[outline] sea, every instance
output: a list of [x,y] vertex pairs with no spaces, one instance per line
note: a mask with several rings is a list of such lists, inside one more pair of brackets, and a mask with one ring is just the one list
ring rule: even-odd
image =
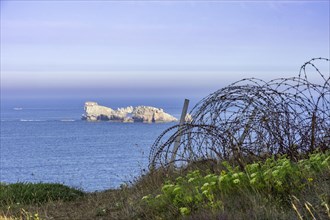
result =
[[127,99],[109,99],[97,100],[75,99],[15,99],[1,100],[1,115],[0,182],[9,183],[23,182],[44,183],[60,183],[83,190],[87,192],[101,191],[120,187],[123,184],[128,184],[134,181],[140,175],[148,170],[150,148],[155,140],[163,131],[177,123],[131,123],[109,122],[89,122],[80,119],[84,111],[84,101],[97,101],[100,105],[104,105],[115,109],[121,107],[143,105],[159,107],[178,118],[180,117],[184,100],[172,98],[160,99],[145,99],[129,98]]

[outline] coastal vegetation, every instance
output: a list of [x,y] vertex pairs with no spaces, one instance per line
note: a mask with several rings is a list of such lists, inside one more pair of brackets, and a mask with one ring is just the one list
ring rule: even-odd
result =
[[[197,169],[189,172],[185,175],[177,177],[174,181],[167,181],[162,185],[161,189],[158,193],[145,196],[142,198],[153,211],[155,215],[163,219],[167,219],[180,216],[184,216],[197,215],[202,212],[212,213],[213,217],[222,216],[226,216],[230,219],[237,219],[237,213],[246,218],[250,215],[258,220],[258,212],[262,212],[266,219],[294,219],[295,215],[304,216],[311,219],[315,218],[322,219],[330,216],[328,211],[330,195],[325,191],[319,191],[318,197],[312,198],[300,197],[305,193],[315,187],[314,183],[319,184],[324,181],[329,187],[330,156],[329,152],[322,154],[320,153],[312,154],[306,159],[302,159],[295,163],[290,161],[285,155],[278,159],[269,158],[262,162],[257,162],[248,164],[242,169],[232,166],[226,161],[221,163],[222,167],[219,171],[214,173],[209,171],[203,173]],[[266,211],[255,210],[251,214],[251,203]],[[306,210],[301,208],[301,203],[305,206]],[[169,208],[173,210],[172,213],[168,213]],[[291,213],[287,210],[296,211]],[[322,190],[321,186],[318,190]],[[281,216],[285,211],[285,215]]]
[[58,184],[29,183],[1,184],[0,197],[0,219],[29,219],[33,220],[46,219],[247,219],[330,219],[330,150],[323,152],[315,152],[296,162],[291,161],[284,155],[279,158],[270,157],[263,161],[258,161],[248,164],[243,169],[231,165],[226,161],[216,164],[207,161],[197,162],[181,169],[177,169],[170,172],[161,168],[144,174],[130,183],[123,184],[119,189],[108,190],[100,192],[87,193]]
[[61,184],[41,183],[22,183],[8,184],[0,183],[0,206],[7,206],[13,204],[22,204],[26,205],[33,204],[42,204],[49,201],[59,200],[66,201],[70,201],[78,198],[84,195],[82,191],[65,186]]

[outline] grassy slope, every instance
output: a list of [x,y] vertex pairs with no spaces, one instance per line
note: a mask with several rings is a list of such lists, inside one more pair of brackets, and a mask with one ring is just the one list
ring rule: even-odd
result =
[[276,200],[277,196],[270,191],[266,194],[242,190],[238,190],[227,195],[220,195],[224,204],[223,208],[218,210],[203,209],[198,209],[189,216],[183,217],[177,208],[170,204],[166,204],[166,211],[161,215],[152,207],[149,206],[140,199],[146,195],[151,194],[155,195],[161,192],[161,188],[166,181],[171,180],[173,183],[178,176],[185,176],[189,171],[198,169],[203,176],[209,173],[211,168],[214,173],[218,174],[225,168],[220,165],[204,163],[200,164],[195,164],[185,170],[168,175],[167,173],[160,170],[151,174],[143,175],[130,186],[115,190],[110,190],[94,193],[83,193],[77,190],[58,184],[24,184],[0,185],[0,216],[4,219],[32,219],[36,220],[43,219],[119,219],[208,219],[313,219],[306,206],[307,202],[311,204],[310,208],[317,219],[328,219],[327,212],[327,208],[321,201],[325,201],[329,209],[330,199],[330,170],[328,169],[315,176],[312,183],[302,191],[296,194],[293,203],[295,207],[290,203],[284,205]]

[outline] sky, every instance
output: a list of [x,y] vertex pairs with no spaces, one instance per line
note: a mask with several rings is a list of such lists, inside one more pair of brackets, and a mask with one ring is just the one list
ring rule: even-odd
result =
[[[329,1],[148,1],[35,1],[1,0],[1,98],[47,97],[80,98],[111,97],[203,97],[241,78],[255,77],[267,80],[280,77],[296,76],[302,64],[314,57],[330,57],[329,33],[330,7]],[[330,67],[323,66],[326,70]]]

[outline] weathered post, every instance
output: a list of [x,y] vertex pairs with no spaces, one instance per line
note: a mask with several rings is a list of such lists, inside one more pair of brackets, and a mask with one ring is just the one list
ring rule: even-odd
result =
[[170,169],[173,169],[175,161],[175,159],[178,149],[179,146],[181,141],[181,130],[182,126],[185,122],[185,118],[186,116],[189,103],[189,100],[185,98],[183,107],[179,124],[178,133],[178,135],[176,139],[175,140],[174,144],[173,151],[170,164]]

